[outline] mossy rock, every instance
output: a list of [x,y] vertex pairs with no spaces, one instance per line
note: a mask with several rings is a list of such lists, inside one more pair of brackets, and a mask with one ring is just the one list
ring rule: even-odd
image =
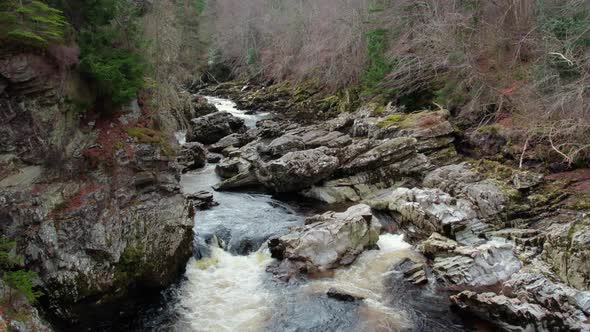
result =
[[493,124],[491,125],[487,125],[479,127],[476,131],[479,133],[493,133],[495,134],[501,132],[503,129],[503,127],[498,124]]
[[381,128],[389,128],[395,126],[405,129],[412,128],[429,128],[445,120],[449,115],[448,111],[444,110],[438,111],[425,111],[407,114],[405,113],[398,113],[386,116],[376,124]]
[[171,145],[168,142],[161,132],[149,128],[139,127],[132,127],[126,129],[127,134],[135,139],[139,143],[151,144],[155,144],[159,146],[163,154],[169,157],[174,156],[175,152]]
[[515,169],[497,161],[486,159],[481,159],[474,162],[474,169],[479,172],[486,175],[488,177],[503,181],[506,181],[510,179]]
[[579,194],[572,195],[565,205],[568,208],[573,210],[584,211],[590,210],[590,193],[577,193]]

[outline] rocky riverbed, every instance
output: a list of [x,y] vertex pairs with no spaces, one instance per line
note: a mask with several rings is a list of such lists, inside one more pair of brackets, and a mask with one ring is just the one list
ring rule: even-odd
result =
[[[507,331],[577,331],[590,329],[588,242],[588,218],[569,182],[559,181],[536,170],[525,170],[482,158],[475,160],[456,152],[456,133],[450,114],[444,110],[377,115],[369,106],[313,124],[303,124],[295,118],[277,112],[274,100],[273,116],[257,121],[255,128],[244,125],[244,120],[228,112],[214,112],[193,120],[194,130],[220,134],[201,139],[198,133],[188,133],[186,149],[202,142],[200,157],[215,163],[214,169],[219,179],[206,184],[220,191],[212,196],[238,195],[234,204],[237,214],[224,218],[224,199],[220,199],[221,207],[197,213],[196,235],[204,241],[199,259],[192,262],[195,277],[187,276],[195,297],[210,275],[246,264],[258,286],[241,285],[236,281],[228,281],[232,291],[261,292],[255,303],[266,303],[285,294],[301,300],[301,289],[315,289],[315,295],[305,301],[279,301],[277,306],[252,312],[247,325],[254,330],[280,327],[284,329],[360,330],[402,330],[473,329],[469,322],[457,320],[456,313]],[[272,214],[282,203],[257,216],[257,225],[240,226],[255,211],[239,212],[242,206],[249,206],[244,191],[295,194],[338,207],[334,212],[318,207],[317,214],[303,219]],[[378,271],[366,262],[388,254],[387,239],[392,234],[403,234],[406,243],[392,250],[394,258],[380,262]],[[194,330],[201,320],[198,312],[213,304],[192,302],[183,306],[193,313],[183,326],[187,330]],[[310,317],[301,306],[314,307],[319,316],[334,322],[331,326],[321,319],[301,325],[296,317]],[[226,95],[243,100],[262,93],[251,87],[245,92],[237,86]],[[330,301],[362,304],[373,309],[360,309],[350,316],[344,306],[332,306]],[[339,275],[351,278],[345,286],[338,283]],[[382,285],[377,291],[368,286],[367,280]],[[229,328],[214,320],[211,325],[222,330]],[[262,226],[253,238],[249,230]],[[248,309],[234,308],[236,316]],[[244,257],[228,255],[225,250]]]
[[[245,330],[401,331],[478,330],[483,325],[508,331],[577,331],[590,329],[590,265],[588,261],[590,235],[585,170],[552,174],[542,168],[518,168],[509,159],[487,158],[492,142],[464,138],[445,109],[405,113],[391,107],[379,108],[369,103],[337,114],[317,111],[325,100],[304,99],[287,89],[232,83],[203,87],[194,92],[217,97],[194,97],[195,103],[181,115],[190,126],[177,135],[182,146],[176,148],[158,132],[143,126],[141,109],[131,106],[124,113],[68,126],[67,107],[50,96],[40,96],[41,87],[30,102],[1,98],[3,118],[11,119],[0,126],[5,141],[1,148],[0,209],[2,233],[17,240],[17,250],[24,258],[23,265],[39,273],[38,285],[46,292],[39,307],[67,328],[199,331]],[[135,314],[137,306],[124,303],[168,286],[161,303]],[[52,330],[33,309],[27,322],[11,321],[11,328]],[[48,157],[57,139],[68,154]],[[47,121],[48,105],[56,105],[52,114],[59,122]],[[27,133],[40,144],[22,143]],[[18,77],[9,83],[18,87]]]

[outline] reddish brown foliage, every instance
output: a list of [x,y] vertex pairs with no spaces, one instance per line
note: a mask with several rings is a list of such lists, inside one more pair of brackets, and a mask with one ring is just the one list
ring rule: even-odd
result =
[[569,189],[576,193],[590,193],[590,169],[586,168],[572,171],[553,174],[547,176],[548,179],[553,180],[560,180],[570,182]]

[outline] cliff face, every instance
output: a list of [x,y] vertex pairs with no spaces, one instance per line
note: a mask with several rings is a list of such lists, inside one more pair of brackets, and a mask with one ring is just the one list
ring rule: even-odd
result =
[[178,169],[176,165],[174,143],[168,140],[169,135],[147,128],[145,112],[136,102],[118,113],[98,114],[87,108],[90,90],[74,72],[61,72],[49,58],[30,54],[12,55],[0,57],[0,230],[4,235],[17,241],[17,252],[24,256],[27,268],[38,272],[52,310],[67,321],[75,321],[88,305],[108,304],[126,294],[130,286],[163,288],[180,273],[192,252],[192,207],[180,193]]

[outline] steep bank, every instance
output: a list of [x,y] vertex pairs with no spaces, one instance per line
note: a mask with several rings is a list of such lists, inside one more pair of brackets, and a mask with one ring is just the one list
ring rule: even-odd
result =
[[0,116],[2,120],[0,127],[1,144],[0,201],[1,230],[3,235],[17,241],[17,254],[24,256],[24,267],[39,273],[39,287],[46,293],[41,301],[49,312],[65,322],[75,323],[90,313],[104,311],[108,321],[112,318],[109,313],[117,312],[116,303],[132,288],[162,289],[178,276],[192,252],[192,206],[179,191],[179,168],[176,163],[174,142],[171,134],[148,128],[145,110],[137,101],[117,112],[97,113],[86,108],[85,100],[92,100],[92,89],[73,71],[64,77],[49,57],[26,53],[4,55],[0,61]]

